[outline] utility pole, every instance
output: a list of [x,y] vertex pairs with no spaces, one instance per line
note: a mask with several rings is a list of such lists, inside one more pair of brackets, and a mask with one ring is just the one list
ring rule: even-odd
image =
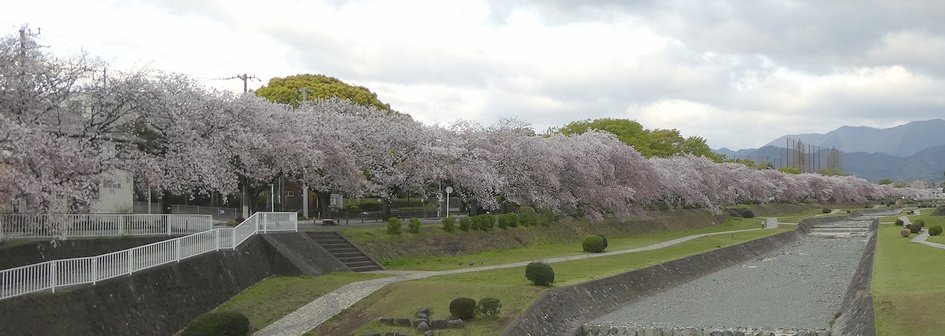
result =
[[302,102],[307,101],[307,94],[311,91],[306,88],[308,87],[304,87],[302,88],[297,91],[302,93]]
[[[241,208],[244,219],[249,217],[249,211],[250,213],[249,205],[247,197],[248,193],[247,188],[244,181],[244,184],[241,189]],[[248,92],[248,79],[258,79],[257,77],[248,75],[244,73],[244,74],[229,78],[230,79],[234,78],[243,80],[243,84],[244,94]]]
[[245,73],[241,75],[237,75],[236,78],[240,79],[243,81],[244,87],[243,85],[244,93],[248,92],[248,80],[251,79],[258,79],[258,78],[254,76],[250,76]]
[[[308,188],[307,183],[302,183],[302,193],[303,217],[308,218],[309,216],[309,192]],[[306,87],[301,88],[297,91],[302,93],[302,105],[307,100],[307,96],[310,91]]]

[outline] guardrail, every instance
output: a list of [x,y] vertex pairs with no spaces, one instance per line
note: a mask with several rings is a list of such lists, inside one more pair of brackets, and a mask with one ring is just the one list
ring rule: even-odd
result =
[[50,290],[54,293],[57,288],[82,284],[95,284],[100,281],[124,275],[129,275],[138,271],[182,260],[187,258],[224,249],[234,249],[255,234],[282,231],[297,231],[297,213],[255,213],[236,227],[212,229],[194,234],[93,257],[88,257],[56,260],[4,270],[0,271],[0,300],[39,291]]
[[0,240],[27,239],[65,237],[87,237],[104,236],[180,234],[200,232],[212,229],[213,225],[212,216],[208,215],[171,214],[166,215],[162,214],[149,215],[145,214],[46,214],[38,215],[16,214],[0,214]]

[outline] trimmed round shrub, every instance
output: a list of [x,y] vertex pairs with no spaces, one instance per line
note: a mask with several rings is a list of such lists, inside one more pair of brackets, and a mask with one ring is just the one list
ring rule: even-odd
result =
[[448,233],[451,233],[455,231],[456,222],[454,217],[446,217],[442,219],[442,230]]
[[457,318],[465,320],[469,320],[474,318],[476,313],[476,308],[477,304],[475,300],[471,298],[465,297],[459,297],[451,301],[449,307],[450,312],[454,318]]
[[752,218],[754,217],[754,213],[749,209],[745,209],[742,213],[742,217],[745,218]]
[[904,237],[909,237],[912,232],[908,229],[904,229],[900,231],[901,236]]
[[584,252],[599,253],[604,251],[605,247],[604,240],[602,236],[598,235],[592,235],[585,238],[582,243]]
[[920,233],[921,229],[921,227],[917,225],[911,224],[909,225],[907,225],[906,228],[912,233]]
[[496,223],[496,219],[494,215],[488,214],[483,214],[476,216],[478,218],[480,230],[485,231],[489,231],[494,228]]
[[901,219],[896,219],[895,224],[897,226],[902,226],[904,225],[904,221]]
[[180,336],[243,336],[248,334],[250,326],[248,318],[241,313],[229,311],[211,312],[203,315],[194,320],[181,332]]
[[525,277],[535,285],[546,286],[550,286],[554,281],[554,272],[551,266],[542,262],[531,262],[526,266]]
[[519,216],[519,224],[524,227],[537,225],[539,220],[538,215],[534,208],[527,206],[523,206],[518,210],[520,211]]
[[468,217],[464,217],[459,220],[459,225],[458,227],[460,231],[468,232],[471,229],[473,220],[470,217],[466,216]]
[[518,227],[519,223],[519,218],[518,214],[514,213],[507,213],[503,215],[505,215],[507,219],[508,224],[507,222],[508,227],[513,228],[514,228]]
[[402,224],[399,218],[395,217],[392,217],[388,219],[387,231],[388,234],[395,235],[400,235],[402,230]]
[[496,318],[501,311],[502,305],[500,299],[492,297],[485,297],[487,298],[480,299],[477,305],[477,312],[482,315],[491,317]]
[[501,214],[496,216],[496,223],[497,227],[504,230],[508,229],[509,225],[507,214]]
[[603,246],[605,250],[608,246],[608,241],[606,237],[607,236],[601,235],[597,235],[601,237],[603,241]]
[[419,233],[421,228],[421,223],[419,219],[415,218],[411,218],[409,219],[408,228],[409,232],[415,234]]
[[921,228],[923,228],[925,224],[925,221],[920,219],[913,222],[913,225],[916,225],[920,227]]
[[938,236],[942,234],[943,232],[943,227],[939,225],[937,225],[930,227],[928,230],[930,236]]
[[828,214],[832,212],[832,209],[828,208],[823,208],[822,211],[824,214]]

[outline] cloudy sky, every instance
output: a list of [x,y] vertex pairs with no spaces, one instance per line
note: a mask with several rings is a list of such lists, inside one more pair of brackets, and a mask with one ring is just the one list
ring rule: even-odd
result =
[[889,127],[912,121],[945,118],[945,3],[938,1],[722,1],[436,0],[364,1],[132,0],[9,1],[0,10],[0,34],[13,35],[23,23],[40,32],[39,41],[57,54],[74,54],[84,50],[120,68],[144,67],[187,74],[210,86],[241,92],[242,81],[226,78],[245,73],[261,78],[249,84],[251,89],[264,85],[270,78],[305,73],[326,74],[370,89],[394,108],[428,124],[467,119],[488,125],[505,116],[529,121],[537,131],[581,119],[630,118],[649,128],[673,128],[706,139],[711,147],[746,148],[760,146],[784,134],[823,133],[843,125]]

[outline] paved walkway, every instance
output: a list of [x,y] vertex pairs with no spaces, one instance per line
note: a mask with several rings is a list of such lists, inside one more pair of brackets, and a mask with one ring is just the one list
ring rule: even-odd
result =
[[921,233],[912,239],[911,242],[913,242],[920,243],[925,245],[942,249],[945,249],[945,244],[943,244],[925,241],[931,236],[928,233],[927,229],[923,229]]
[[[453,274],[526,266],[530,261],[443,271],[411,271],[391,270],[367,272],[377,274],[394,274],[387,278],[361,281],[348,284],[315,300],[284,317],[254,334],[258,336],[294,336],[301,335],[317,327],[330,318],[374,292],[391,283],[424,278],[433,276]],[[541,261],[551,263],[647,251],[666,247],[708,236],[762,230],[759,228],[692,235],[638,248],[593,254],[585,254],[546,259]],[[763,222],[765,229],[777,228],[777,218],[772,218]]]

